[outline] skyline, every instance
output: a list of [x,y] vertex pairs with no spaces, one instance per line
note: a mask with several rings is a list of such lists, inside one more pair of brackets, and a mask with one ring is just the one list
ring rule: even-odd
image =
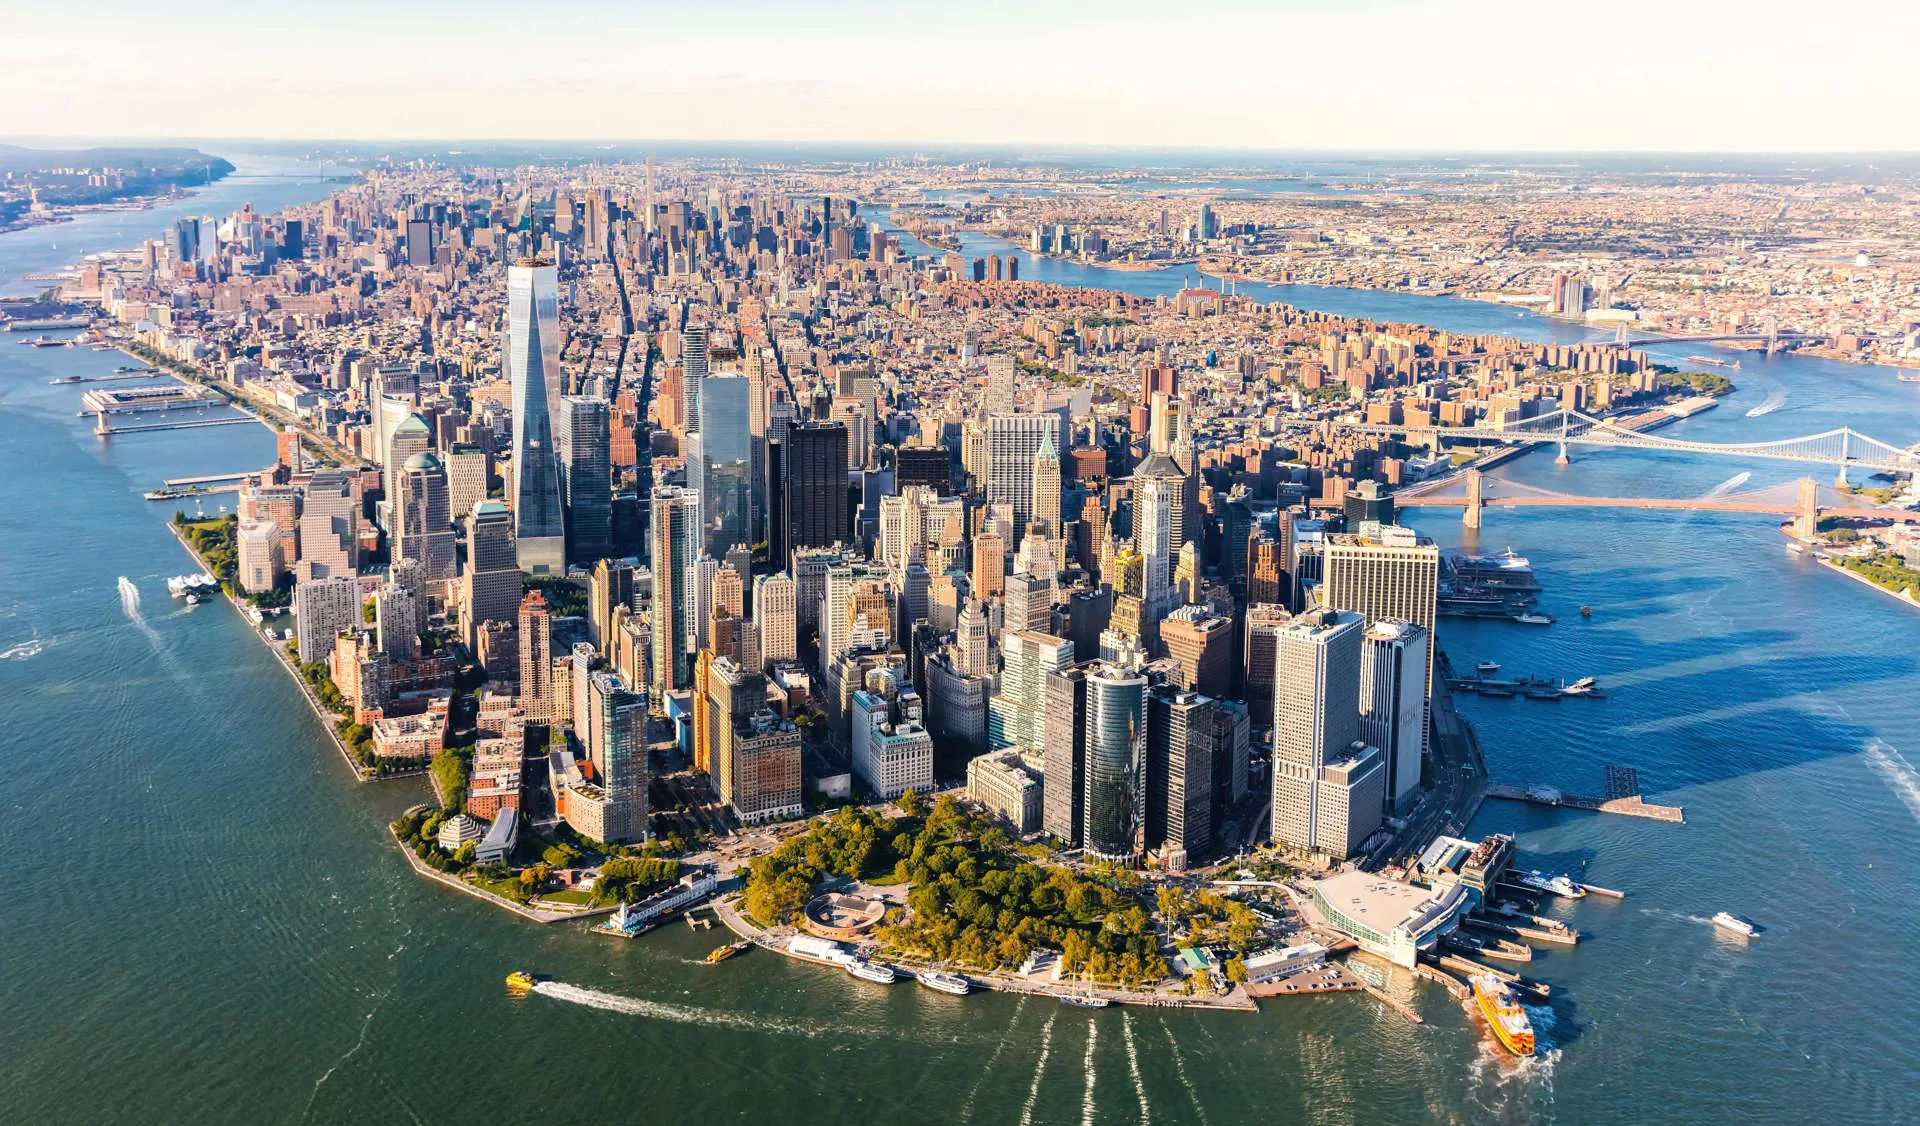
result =
[[[869,3],[791,8],[751,1],[705,6],[583,4],[525,67],[498,66],[502,5],[426,5],[396,15],[359,0],[330,8],[323,24],[272,5],[242,8],[228,0],[193,0],[159,25],[114,0],[93,4],[83,48],[66,13],[26,12],[12,20],[17,56],[0,77],[0,94],[34,135],[397,141],[429,139],[610,141],[655,135],[710,143],[743,142],[1215,149],[1250,152],[1445,152],[1878,153],[1920,150],[1920,130],[1903,118],[1901,45],[1920,29],[1920,14],[1869,0],[1840,0],[1807,21],[1804,6],[1773,2],[1743,9],[1738,24],[1715,12],[1624,0],[1604,25],[1503,0],[1463,17],[1442,4],[1386,0],[1358,5],[1203,3],[1176,14],[1138,2],[1107,6],[1096,23],[1058,2],[907,8]],[[414,44],[384,70],[359,63],[385,45]],[[285,49],[244,51],[225,45],[240,27],[248,40]],[[211,57],[156,80],[156,62],[191,62],[202,51]]]

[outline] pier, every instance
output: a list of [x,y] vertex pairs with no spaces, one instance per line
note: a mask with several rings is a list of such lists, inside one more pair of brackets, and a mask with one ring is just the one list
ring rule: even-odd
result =
[[259,421],[251,416],[205,420],[123,426],[112,426],[107,423],[107,415],[101,414],[95,428],[95,434],[104,437],[109,435],[191,429],[255,423]]
[[1684,807],[1659,805],[1645,802],[1638,795],[1609,799],[1563,793],[1554,787],[1530,787],[1490,782],[1484,791],[1487,797],[1596,812],[1638,817],[1684,825]]
[[169,488],[182,487],[223,482],[236,482],[259,471],[257,470],[245,470],[223,474],[209,474],[196,476],[165,479],[162,484]]

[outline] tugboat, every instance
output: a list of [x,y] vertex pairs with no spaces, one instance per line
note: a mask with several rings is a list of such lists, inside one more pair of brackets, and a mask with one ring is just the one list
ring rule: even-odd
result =
[[742,939],[716,948],[707,955],[705,960],[708,965],[717,964],[735,956],[743,951],[750,944],[748,940]]
[[882,963],[875,963],[855,958],[845,965],[848,973],[862,980],[878,984],[889,985],[897,981],[898,975],[892,967]]
[[918,973],[917,978],[920,984],[934,990],[957,996],[966,996],[972,987],[966,977],[929,970]]
[[1586,605],[1582,605],[1579,612],[1582,618],[1592,618],[1592,607]]
[[510,993],[522,996],[532,991],[539,979],[535,974],[522,970],[515,970],[505,978],[506,985]]
[[1513,992],[1506,982],[1490,974],[1472,976],[1471,983],[1478,1006],[1500,1044],[1515,1055],[1524,1058],[1531,1057],[1535,1051],[1535,1036],[1530,1020],[1516,1000]]
[[1752,938],[1757,932],[1757,927],[1749,920],[1741,916],[1723,911],[1716,914],[1712,919],[1715,926],[1744,938]]

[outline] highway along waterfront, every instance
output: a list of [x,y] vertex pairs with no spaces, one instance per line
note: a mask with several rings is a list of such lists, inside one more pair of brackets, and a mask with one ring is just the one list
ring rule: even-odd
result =
[[[1920,882],[1920,775],[1909,702],[1920,697],[1920,614],[1787,555],[1770,519],[1728,514],[1489,510],[1477,546],[1530,555],[1557,626],[1446,622],[1441,640],[1461,667],[1493,658],[1515,673],[1600,677],[1610,696],[1575,706],[1463,698],[1497,778],[1595,792],[1603,763],[1637,766],[1648,799],[1687,806],[1687,826],[1489,802],[1471,832],[1514,831],[1525,863],[1630,892],[1553,908],[1588,937],[1528,970],[1554,984],[1554,1002],[1533,1012],[1543,1054],[1521,1064],[1502,1058],[1459,1004],[1433,987],[1387,982],[1427,1019],[1419,1027],[1364,993],[1273,1001],[1258,1015],[1123,1008],[1087,1013],[1035,998],[880,988],[759,951],[707,967],[715,937],[672,926],[633,942],[607,942],[574,923],[539,927],[414,877],[387,839],[385,822],[425,795],[425,782],[355,783],[274,659],[224,603],[185,609],[162,585],[191,562],[162,525],[184,501],[142,501],[156,482],[268,462],[271,435],[246,426],[97,438],[75,412],[82,387],[47,380],[110,371],[120,357],[81,349],[0,348],[0,475],[18,494],[0,517],[0,695],[9,745],[0,759],[0,840],[10,864],[0,921],[11,954],[0,962],[0,1105],[36,1107],[35,1121],[452,1122],[535,1105],[556,1121],[864,1120],[912,1115],[959,1122],[1803,1122],[1810,1097],[1829,1121],[1898,1121],[1920,1103],[1920,1054],[1910,1034],[1920,980],[1900,911]],[[1912,389],[1868,368],[1782,359],[1749,362],[1730,402],[1662,433],[1719,439],[1811,432],[1848,419],[1891,441],[1920,440]],[[1797,474],[1793,467],[1617,450],[1519,458],[1497,472],[1583,496],[1660,486],[1694,496],[1747,469],[1755,487]],[[1476,331],[1566,330],[1489,305],[1328,290],[1352,310]],[[1754,917],[1766,930],[1746,944],[1721,937],[1707,920],[1720,909]],[[522,966],[567,986],[513,1000],[501,978]],[[1441,509],[1414,518],[1445,545],[1463,544],[1456,515]],[[1788,394],[1778,410],[1747,420],[1763,373]],[[1146,275],[1105,272],[1090,284],[1146,283]]]

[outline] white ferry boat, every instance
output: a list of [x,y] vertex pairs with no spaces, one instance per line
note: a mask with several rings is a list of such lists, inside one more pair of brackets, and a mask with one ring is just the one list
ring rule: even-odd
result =
[[1513,875],[1514,882],[1532,890],[1556,895],[1568,898],[1582,898],[1588,893],[1568,876],[1561,874],[1550,874],[1534,870]]
[[969,980],[962,976],[929,970],[918,973],[917,978],[920,984],[934,990],[957,996],[965,996],[970,992],[971,986]]
[[170,596],[176,598],[186,598],[199,592],[218,588],[218,581],[212,574],[205,572],[171,577],[166,583]]
[[1549,625],[1554,624],[1554,620],[1550,615],[1530,611],[1514,615],[1512,620],[1519,623],[1537,625]]
[[845,965],[848,973],[862,980],[878,984],[890,985],[897,981],[899,975],[892,967],[882,963],[875,963],[855,958]]
[[1747,918],[1723,911],[1713,916],[1712,921],[1716,927],[1748,939],[1757,933],[1757,927]]

